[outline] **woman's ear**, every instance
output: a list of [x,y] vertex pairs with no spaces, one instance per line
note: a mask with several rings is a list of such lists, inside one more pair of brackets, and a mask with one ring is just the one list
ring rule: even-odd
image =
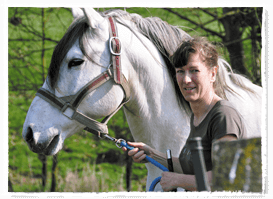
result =
[[216,81],[216,77],[218,69],[218,66],[214,66],[211,71],[212,73],[212,77],[211,81],[214,82]]

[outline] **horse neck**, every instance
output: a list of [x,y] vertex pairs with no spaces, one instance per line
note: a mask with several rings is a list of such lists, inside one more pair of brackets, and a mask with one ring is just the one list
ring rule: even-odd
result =
[[[129,42],[127,41],[130,45],[126,46],[127,57],[131,67],[128,70],[128,78],[132,94],[130,102],[126,105],[125,112],[130,129],[135,141],[141,141],[159,150],[159,149],[163,151],[174,146],[177,148],[181,147],[187,138],[189,131],[188,117],[184,110],[181,107],[176,96],[174,86],[162,56],[150,41],[142,36],[142,38],[149,51],[145,47],[138,39],[133,39]],[[178,144],[174,144],[177,140]]]

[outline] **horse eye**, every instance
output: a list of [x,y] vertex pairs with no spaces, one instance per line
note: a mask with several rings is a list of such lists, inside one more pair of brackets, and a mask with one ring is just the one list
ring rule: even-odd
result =
[[85,60],[78,59],[75,59],[71,60],[68,64],[68,66],[69,68],[81,65],[84,61]]

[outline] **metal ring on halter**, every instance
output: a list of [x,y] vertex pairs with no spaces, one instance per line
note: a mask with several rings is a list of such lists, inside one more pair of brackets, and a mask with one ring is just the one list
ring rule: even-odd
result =
[[111,64],[110,63],[108,67],[107,65],[107,70],[109,70],[109,68],[113,65]]
[[118,148],[122,148],[123,147],[119,145],[122,141],[127,142],[123,139],[118,139],[115,143]]
[[111,72],[110,68],[112,65],[112,63],[111,63],[106,67],[106,71],[108,71],[109,75],[112,76],[112,70]]

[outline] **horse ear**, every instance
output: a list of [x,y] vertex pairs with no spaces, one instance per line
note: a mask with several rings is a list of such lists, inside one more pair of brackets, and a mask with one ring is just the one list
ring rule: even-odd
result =
[[74,17],[74,19],[84,16],[84,13],[82,9],[80,8],[71,8],[73,17]]
[[89,25],[93,28],[95,29],[95,28],[99,27],[99,26],[102,22],[104,19],[101,15],[92,8],[84,8],[83,10],[88,20]]

